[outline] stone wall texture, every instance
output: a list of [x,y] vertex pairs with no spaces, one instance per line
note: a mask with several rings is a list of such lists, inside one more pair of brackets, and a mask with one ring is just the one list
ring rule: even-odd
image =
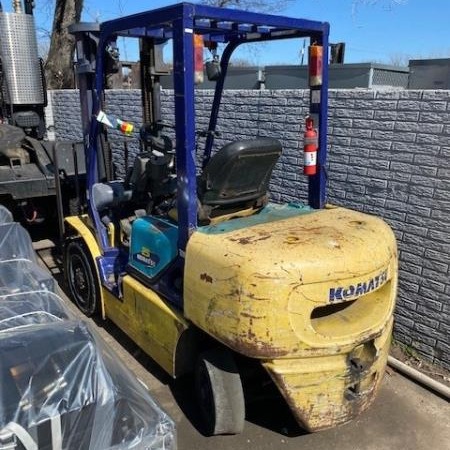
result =
[[[400,254],[400,277],[395,326],[395,338],[430,360],[450,370],[450,91],[332,90],[329,97],[328,202],[383,217],[393,228],[397,237]],[[302,173],[302,128],[308,109],[309,92],[301,90],[236,90],[225,92],[218,128],[222,134],[216,143],[217,147],[230,140],[260,136],[273,136],[282,141],[284,152],[276,168],[271,184],[271,198],[280,202],[306,199],[306,181]],[[52,100],[56,138],[77,139],[81,137],[77,91],[52,91]],[[138,124],[142,121],[139,90],[108,91],[106,111]],[[124,140],[128,142],[129,162],[139,147],[136,138],[125,138],[117,134],[111,140],[117,173],[123,174],[125,170],[124,153]],[[197,94],[196,113],[198,129],[207,129],[208,112],[213,96],[213,92],[200,90]],[[173,122],[173,97],[171,91],[162,91],[162,109],[164,121]]]

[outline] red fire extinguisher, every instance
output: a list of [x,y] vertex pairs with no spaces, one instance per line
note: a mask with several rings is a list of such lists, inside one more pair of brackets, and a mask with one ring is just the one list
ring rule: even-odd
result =
[[304,175],[315,175],[317,172],[317,160],[318,138],[318,133],[316,129],[314,129],[314,122],[312,117],[308,116],[306,119],[306,129],[304,135]]

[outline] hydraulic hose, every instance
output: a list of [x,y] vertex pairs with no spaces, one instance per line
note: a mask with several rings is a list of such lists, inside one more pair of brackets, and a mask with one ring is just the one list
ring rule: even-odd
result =
[[423,385],[439,394],[440,395],[450,400],[450,387],[447,386],[435,380],[430,377],[396,359],[391,356],[388,356],[388,363],[391,367]]

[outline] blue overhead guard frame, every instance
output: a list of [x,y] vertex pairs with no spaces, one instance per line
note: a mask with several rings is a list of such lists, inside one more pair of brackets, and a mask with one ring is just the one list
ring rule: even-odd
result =
[[97,181],[99,134],[101,126],[95,118],[102,106],[105,62],[104,57],[106,47],[119,36],[141,38],[151,37],[162,43],[169,39],[173,39],[173,61],[176,151],[178,183],[177,198],[179,235],[178,244],[179,255],[182,259],[189,237],[197,227],[197,206],[195,150],[196,146],[194,92],[194,34],[202,34],[205,40],[226,44],[221,60],[221,76],[216,85],[203,159],[205,164],[210,158],[228,64],[232,53],[240,44],[292,38],[310,38],[310,42],[324,47],[322,86],[310,88],[310,112],[317,118],[319,135],[318,174],[309,178],[309,205],[316,209],[324,207],[326,195],[326,174],[325,170],[327,143],[328,57],[328,45],[329,23],[315,21],[186,3],[174,5],[105,22],[100,25],[96,65],[95,85],[93,91],[91,122],[87,142],[88,183],[90,204],[89,211],[95,225],[99,242],[105,257],[113,257],[117,250],[109,247],[107,232],[101,221],[98,213],[92,204],[92,187]]

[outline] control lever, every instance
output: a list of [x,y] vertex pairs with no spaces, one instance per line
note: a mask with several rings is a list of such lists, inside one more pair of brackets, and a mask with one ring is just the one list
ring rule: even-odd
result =
[[207,130],[204,130],[197,132],[198,136],[201,137],[206,137],[209,135],[211,135],[215,137],[221,137],[221,132],[219,131]]

